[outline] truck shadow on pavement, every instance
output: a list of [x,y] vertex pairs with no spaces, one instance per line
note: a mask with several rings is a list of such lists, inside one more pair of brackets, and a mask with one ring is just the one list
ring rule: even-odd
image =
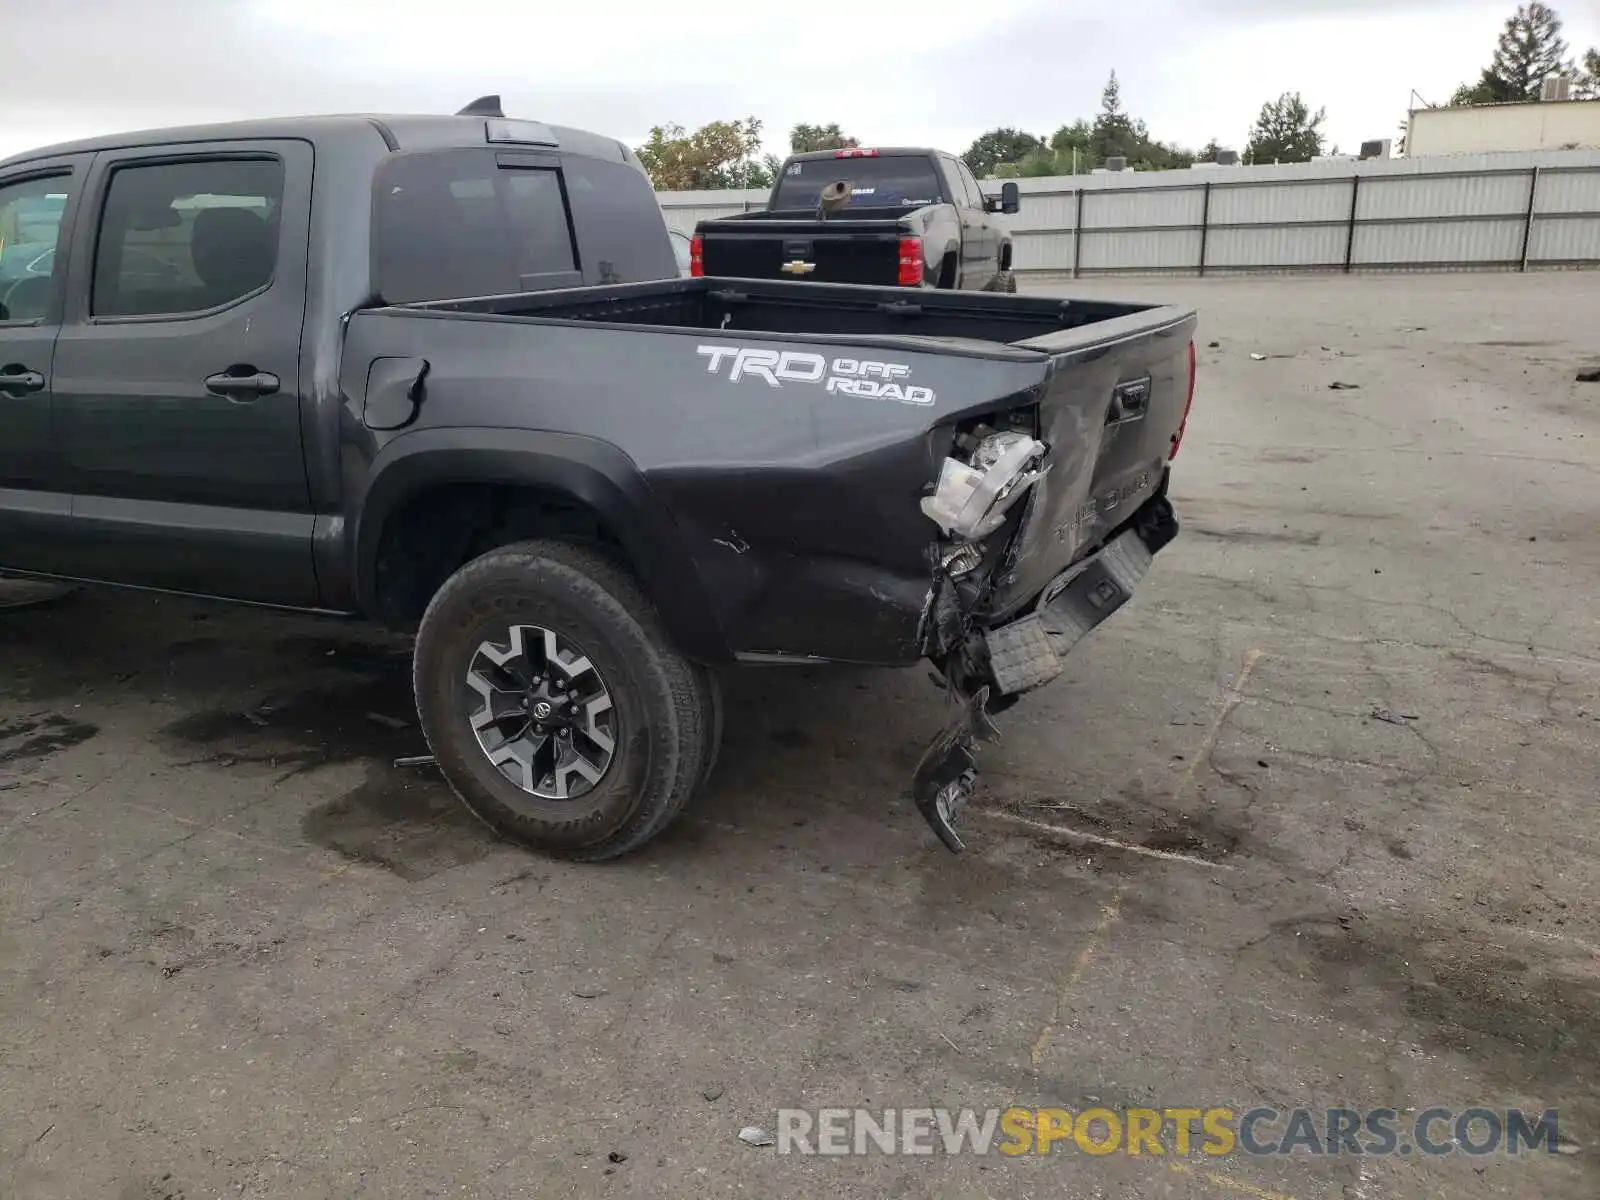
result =
[[[87,589],[47,607],[10,611],[0,623],[0,773],[12,776],[36,770],[60,752],[105,734],[149,741],[158,758],[177,772],[203,774],[202,795],[213,796],[218,819],[238,806],[238,795],[268,782],[270,803],[312,799],[298,829],[303,838],[355,862],[384,867],[403,879],[420,880],[491,854],[500,840],[465,810],[432,766],[395,767],[395,759],[427,753],[412,701],[409,640],[361,626],[172,598]],[[776,668],[722,674],[728,717],[716,772],[668,838],[625,861],[657,866],[692,850],[702,833],[721,839],[720,827],[789,829],[798,810],[811,817],[821,805],[904,823],[908,844],[921,845],[921,821],[901,796],[917,755],[941,718],[936,692],[917,672]],[[885,707],[885,677],[891,691],[915,687],[918,703]],[[329,786],[320,773],[346,767],[337,793],[318,797]],[[158,724],[141,733],[146,713]],[[361,783],[343,786],[352,769]]]

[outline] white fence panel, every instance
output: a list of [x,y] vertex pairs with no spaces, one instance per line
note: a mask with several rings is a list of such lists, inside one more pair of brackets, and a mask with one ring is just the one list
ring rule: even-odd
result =
[[[1600,266],[1600,151],[1547,151],[1522,154],[1486,154],[1155,172],[1126,172],[1017,180],[1023,203],[1018,214],[999,218],[1012,231],[1015,267],[1021,271],[1098,274],[1181,271],[1278,272],[1285,271]],[[659,194],[669,225],[688,233],[702,220],[762,208],[767,195],[759,191]],[[985,192],[998,194],[1000,181],[985,180]]]

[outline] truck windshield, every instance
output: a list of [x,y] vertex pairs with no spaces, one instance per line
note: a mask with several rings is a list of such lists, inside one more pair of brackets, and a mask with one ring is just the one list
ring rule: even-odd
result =
[[774,209],[804,209],[817,207],[822,189],[835,181],[848,180],[852,185],[851,201],[845,208],[921,206],[941,202],[941,188],[931,161],[925,156],[903,155],[837,158],[805,159],[785,164],[772,204]]

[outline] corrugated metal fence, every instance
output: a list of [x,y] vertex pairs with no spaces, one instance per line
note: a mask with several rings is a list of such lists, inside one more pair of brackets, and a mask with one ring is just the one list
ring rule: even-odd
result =
[[[1517,269],[1600,266],[1600,152],[1578,151],[1443,157],[1021,179],[1022,209],[1007,220],[1013,233],[1015,266],[1019,271],[1090,275],[1146,273],[1205,274],[1306,271]],[[761,208],[766,192],[660,193],[669,224],[688,233],[699,220]],[[984,190],[997,193],[1000,183],[990,179]]]

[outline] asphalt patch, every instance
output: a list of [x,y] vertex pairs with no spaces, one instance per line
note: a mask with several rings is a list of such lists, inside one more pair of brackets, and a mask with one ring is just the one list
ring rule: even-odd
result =
[[[356,763],[366,767],[363,783],[311,809],[301,823],[302,836],[350,861],[379,866],[413,882],[485,857],[495,844],[492,835],[466,811],[434,769],[394,769],[393,759],[426,750],[410,692],[409,661],[378,649],[363,657],[342,643],[332,649],[365,673],[283,695],[262,695],[252,703],[191,713],[163,729],[163,738],[195,752],[184,764],[224,768],[267,768],[277,772],[278,783],[329,766]],[[324,646],[301,647],[318,659],[326,656]]]
[[1591,1128],[1600,1115],[1600,1099],[1593,1082],[1600,1074],[1600,979],[1580,956],[1552,957],[1545,943],[1529,944],[1525,952],[1469,929],[1430,929],[1365,916],[1354,920],[1309,920],[1279,927],[1276,942],[1286,952],[1309,957],[1338,1008],[1371,1007],[1357,1018],[1381,1027],[1387,1012],[1397,1006],[1430,1048],[1462,1055],[1504,1087],[1518,1093],[1530,1092],[1551,1106],[1559,1105]]
[[99,726],[48,713],[27,716],[0,723],[0,766],[34,766],[60,752],[88,741],[99,733]]

